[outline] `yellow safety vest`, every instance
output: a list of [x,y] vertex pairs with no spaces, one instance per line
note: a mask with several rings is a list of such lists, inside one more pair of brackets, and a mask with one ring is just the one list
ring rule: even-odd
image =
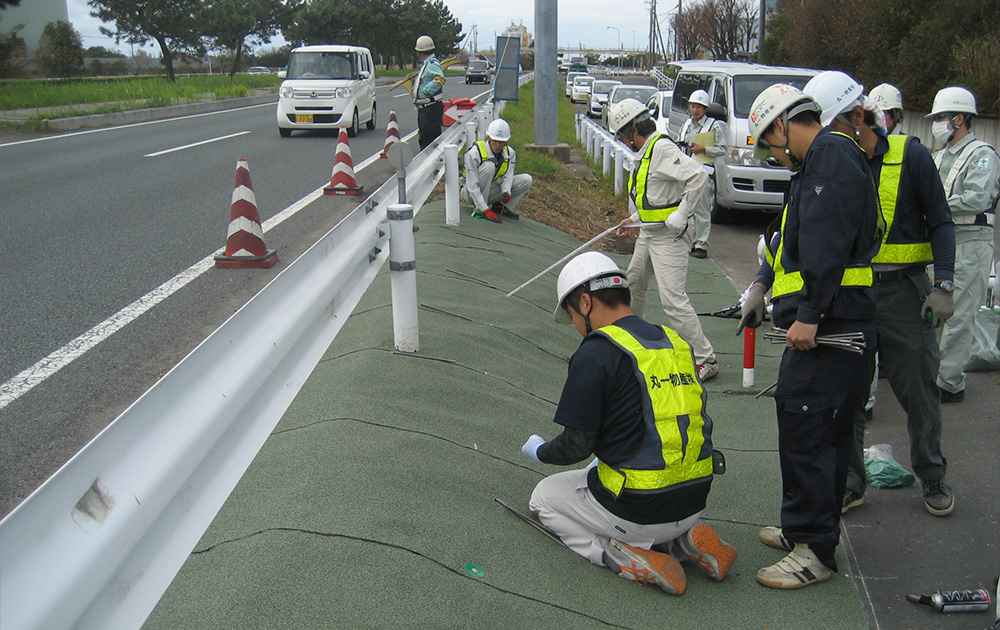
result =
[[680,201],[663,206],[656,206],[650,203],[646,196],[646,186],[648,178],[651,156],[655,143],[661,140],[671,141],[660,134],[656,134],[648,142],[644,153],[637,168],[629,175],[628,189],[642,222],[663,222],[680,206]]
[[887,227],[879,252],[873,259],[872,263],[897,264],[905,264],[928,263],[934,261],[930,240],[905,243],[888,243],[894,222],[899,187],[906,143],[908,136],[900,135],[888,135],[889,150],[883,157],[879,188],[880,203]]
[[[502,152],[503,161],[499,169],[496,170],[493,179],[494,181],[500,178],[507,172],[509,164],[509,152],[507,147],[505,146]],[[476,144],[479,150],[481,161],[482,163],[490,159],[487,153],[487,146],[485,141],[478,141]]]
[[[772,287],[772,299],[801,291],[805,285],[796,263],[783,257],[783,248],[785,240],[785,231],[788,208],[787,203],[783,210],[780,229],[781,237],[776,252],[772,255],[768,248],[766,255],[775,275]],[[847,287],[871,287],[873,283],[873,272],[870,264],[845,268],[840,285]],[[841,132],[832,132],[850,138]],[[863,151],[852,138],[859,150]]]
[[667,336],[664,340],[650,340],[638,338],[617,325],[609,325],[594,331],[609,339],[631,357],[637,377],[643,382],[643,405],[646,430],[639,451],[619,466],[613,467],[601,460],[597,467],[597,475],[603,486],[617,497],[625,490],[654,492],[661,491],[678,484],[710,477],[713,473],[712,459],[711,420],[703,414],[705,394],[697,375],[690,347],[674,330],[662,327]]

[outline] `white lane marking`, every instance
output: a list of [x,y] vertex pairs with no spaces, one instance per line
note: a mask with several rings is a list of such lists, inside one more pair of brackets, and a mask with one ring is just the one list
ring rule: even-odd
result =
[[[155,306],[214,266],[214,252],[127,306],[118,312],[7,381],[0,386],[0,410],[13,402],[125,326]],[[271,230],[323,195],[323,189],[328,183],[321,186],[265,221],[262,225],[264,232]],[[354,171],[360,171],[380,159],[380,151],[360,162]],[[415,131],[402,138],[405,143],[417,135]]]
[[227,139],[244,135],[251,133],[250,131],[243,131],[215,138],[205,140],[165,150],[144,155],[144,157],[154,157],[203,145]]
[[216,115],[262,107],[275,107],[277,102],[270,102],[261,104],[230,109],[189,115],[135,123],[68,133],[0,144],[0,148],[5,147],[44,141],[55,140],[90,134],[99,133],[129,128],[165,123],[193,118]]

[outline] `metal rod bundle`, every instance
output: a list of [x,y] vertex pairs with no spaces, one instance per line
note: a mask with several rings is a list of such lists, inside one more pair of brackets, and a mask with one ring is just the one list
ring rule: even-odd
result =
[[[852,332],[827,335],[818,335],[814,338],[817,344],[843,349],[852,352],[863,354],[865,347],[865,337],[863,332]],[[786,336],[788,331],[778,327],[774,327],[768,332],[764,334],[764,338],[773,343],[787,343]]]

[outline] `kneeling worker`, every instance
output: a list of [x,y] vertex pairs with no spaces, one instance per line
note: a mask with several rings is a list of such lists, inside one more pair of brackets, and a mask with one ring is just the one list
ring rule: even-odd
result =
[[474,206],[473,217],[483,218],[496,223],[501,223],[501,215],[513,220],[520,219],[514,208],[533,185],[531,174],[515,174],[516,151],[507,144],[512,136],[509,125],[504,119],[496,119],[488,126],[486,134],[487,140],[478,142],[467,150],[464,160],[465,183],[462,188],[462,197]]
[[558,473],[541,480],[532,493],[530,508],[543,524],[555,532],[569,548],[595,565],[608,567],[625,578],[642,584],[653,583],[669,594],[683,594],[687,580],[679,561],[692,560],[715,580],[720,582],[738,557],[735,548],[721,540],[714,530],[698,521],[711,485],[713,472],[712,421],[705,412],[705,397],[689,345],[673,330],[648,323],[632,313],[627,279],[611,258],[599,252],[587,252],[568,262],[557,279],[556,322],[573,324],[584,339],[570,361],[569,372],[554,419],[565,430],[549,443],[533,434],[521,449],[531,460],[557,465],[571,465],[596,454],[597,465]]

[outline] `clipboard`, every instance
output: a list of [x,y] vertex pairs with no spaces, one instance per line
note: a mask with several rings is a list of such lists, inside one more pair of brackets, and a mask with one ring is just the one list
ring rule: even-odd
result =
[[[716,130],[712,130],[707,132],[698,133],[694,135],[693,142],[705,147],[714,146],[716,143]],[[704,152],[693,155],[698,163],[703,165],[708,164],[714,164],[716,158],[709,156]]]

